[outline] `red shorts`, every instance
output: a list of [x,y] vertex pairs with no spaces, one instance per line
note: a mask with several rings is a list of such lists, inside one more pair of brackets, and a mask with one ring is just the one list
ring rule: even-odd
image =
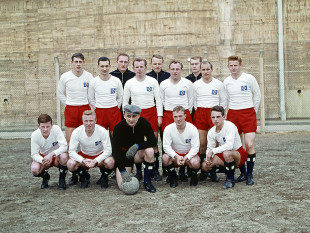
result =
[[65,119],[65,126],[68,127],[72,128],[76,128],[83,124],[82,119],[83,112],[86,110],[90,110],[91,109],[89,105],[76,106],[66,105],[64,113]]
[[[242,146],[237,150],[240,154],[240,156],[241,156],[239,165],[235,167],[237,168],[241,167],[246,161],[248,156],[248,154],[244,149]],[[215,155],[218,156],[223,162],[225,161],[223,155],[223,153],[220,153]]]
[[195,110],[194,121],[194,125],[198,128],[196,129],[203,130],[207,130],[211,129],[214,125],[212,122],[211,117],[211,108],[206,108],[198,107],[196,111]]
[[88,159],[93,159],[97,158],[100,154],[93,156],[87,155],[85,154],[81,151],[80,151],[77,153],[83,157],[83,158]]
[[[165,111],[163,115],[162,130],[163,132],[165,128],[165,127],[174,122],[172,111]],[[186,119],[184,119],[188,122],[192,123],[192,120],[191,115],[188,109],[186,111]]]
[[249,133],[256,132],[257,128],[257,124],[256,113],[253,107],[248,109],[234,110],[229,109],[227,116],[227,120],[231,121],[232,122],[237,126],[239,134],[244,133]]
[[109,129],[109,131],[113,131],[114,128],[116,124],[118,124],[121,120],[121,114],[120,109],[116,106],[112,108],[96,108],[95,111],[97,118],[97,124],[107,129]]
[[147,109],[142,109],[141,112],[140,116],[144,118],[150,123],[152,128],[154,132],[157,132],[158,130],[158,119],[156,107],[155,106]]
[[[56,159],[53,155],[52,160],[52,161],[50,165],[51,167],[55,166],[55,159]],[[42,157],[44,157],[46,156],[40,153],[38,154]]]

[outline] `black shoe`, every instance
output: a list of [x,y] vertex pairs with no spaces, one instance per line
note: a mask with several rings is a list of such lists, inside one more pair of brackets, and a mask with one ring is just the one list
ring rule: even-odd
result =
[[212,182],[219,182],[219,179],[216,173],[217,172],[211,172],[210,174],[210,178]]
[[247,175],[245,173],[241,173],[239,177],[236,179],[236,183],[242,182],[247,180]]
[[246,185],[254,185],[253,175],[251,174],[250,173],[247,177]]
[[96,182],[97,185],[101,185],[102,177],[102,175]]
[[192,174],[191,177],[190,182],[190,186],[197,186],[198,182],[198,179],[197,174]]
[[43,175],[43,180],[41,185],[41,189],[44,189],[48,187],[48,182],[50,179],[50,175],[46,172],[44,176]]
[[177,176],[173,177],[170,177],[169,180],[171,189],[172,188],[176,188],[178,185],[178,180]]
[[198,179],[199,181],[203,181],[207,179],[207,175],[206,172],[204,172],[202,171],[199,176]]
[[169,176],[167,176],[166,181],[166,183],[170,183],[170,181],[171,177]]
[[103,176],[103,177],[99,179],[101,179],[101,183],[100,184],[102,189],[108,188],[108,176]]
[[158,170],[156,171],[154,171],[154,180],[157,181],[161,181],[162,180],[162,176],[160,174]]
[[69,185],[75,185],[78,181],[78,175],[76,174],[72,174],[72,176],[69,181]]
[[186,182],[188,181],[188,179],[186,175],[184,174],[186,173],[179,173],[179,180],[183,182],[183,181]]
[[154,193],[156,192],[156,189],[151,182],[143,182],[144,184],[145,189],[149,192]]
[[143,176],[142,175],[142,171],[140,171],[136,173],[135,177],[140,181],[142,180]]
[[84,189],[88,187],[90,183],[90,176],[88,172],[86,176],[87,177],[80,177],[81,184],[80,187],[82,189]]
[[225,183],[223,187],[225,189],[231,188],[234,187],[235,183],[235,181],[230,179],[226,179]]
[[58,187],[59,190],[65,190],[66,188],[66,183],[64,178],[59,178],[59,182]]

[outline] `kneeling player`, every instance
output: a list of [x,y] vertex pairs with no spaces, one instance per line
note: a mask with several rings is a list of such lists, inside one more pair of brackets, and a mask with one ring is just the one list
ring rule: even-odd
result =
[[[238,131],[237,127],[231,122],[225,120],[224,112],[224,108],[221,106],[214,106],[211,110],[211,118],[214,125],[208,132],[207,141],[208,141],[206,155],[206,160],[202,164],[202,170],[206,171],[210,171],[215,165],[225,166],[227,175],[225,185],[222,187],[227,188],[231,188],[234,186],[235,182],[234,176],[235,168],[242,166],[245,162],[248,156],[247,152],[243,149],[240,137]],[[217,142],[219,146],[216,147]]]
[[164,168],[169,175],[168,179],[170,183],[170,187],[174,188],[178,185],[177,180],[177,175],[175,169],[176,166],[188,166],[189,173],[191,178],[190,182],[190,186],[195,186],[198,184],[197,173],[200,167],[199,148],[199,134],[197,129],[194,125],[190,123],[185,121],[186,117],[186,110],[181,106],[176,106],[173,110],[173,116],[174,122],[166,127],[164,131],[163,146],[165,153],[162,158]]
[[144,171],[144,187],[148,192],[155,193],[156,189],[151,182],[152,175],[154,170],[154,151],[153,147],[155,147],[157,143],[153,130],[149,122],[144,117],[140,117],[141,109],[135,105],[126,105],[124,108],[124,120],[123,120],[115,126],[113,134],[113,155],[115,156],[116,164],[116,173],[117,183],[120,190],[122,182],[127,182],[131,181],[131,176],[130,174],[132,169],[133,163],[138,164],[144,163],[145,166]]
[[58,167],[60,172],[59,179],[58,189],[62,190],[66,189],[66,184],[65,179],[67,171],[68,170],[66,165],[68,160],[67,147],[67,143],[63,133],[59,126],[52,124],[52,120],[50,116],[46,114],[41,114],[38,118],[38,129],[32,133],[31,138],[31,156],[33,160],[31,167],[31,171],[34,176],[43,178],[43,181],[41,185],[41,189],[44,189],[48,187],[48,183],[50,176],[46,170],[53,166]]
[[[73,180],[76,184],[78,180],[78,175],[80,176],[81,188],[87,188],[90,182],[90,176],[87,169],[97,166],[100,168],[101,174],[101,178],[97,182],[97,184],[101,184],[101,188],[108,188],[108,176],[111,172],[114,166],[114,160],[111,155],[112,153],[110,140],[109,133],[106,129],[101,126],[96,124],[96,113],[92,110],[85,110],[82,117],[83,124],[74,130],[71,137],[69,149],[69,154],[70,158],[67,164],[68,168],[73,174]],[[81,150],[77,152],[79,145]]]

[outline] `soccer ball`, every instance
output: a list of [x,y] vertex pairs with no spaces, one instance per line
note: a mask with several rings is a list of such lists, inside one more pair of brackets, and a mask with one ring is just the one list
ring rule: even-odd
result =
[[140,185],[138,179],[136,177],[132,177],[131,180],[132,181],[126,182],[122,182],[121,187],[123,192],[127,195],[132,195],[138,192]]

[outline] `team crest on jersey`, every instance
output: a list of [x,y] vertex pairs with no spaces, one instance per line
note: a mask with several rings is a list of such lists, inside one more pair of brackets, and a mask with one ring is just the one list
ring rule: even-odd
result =
[[243,86],[241,86],[241,91],[247,91],[248,87],[247,89],[247,85]]
[[115,94],[116,92],[116,88],[111,88],[110,92],[112,93],[110,94]]
[[84,82],[84,87],[89,87],[89,83],[88,82]]
[[185,90],[180,90],[179,93],[180,96],[184,96],[185,94]]
[[217,95],[218,94],[218,90],[212,90],[212,95]]
[[146,87],[147,91],[148,92],[152,92],[152,87]]
[[226,138],[225,137],[222,138],[224,143],[225,141],[226,143]]
[[103,142],[101,141],[96,141],[95,144],[97,146]]
[[191,141],[191,139],[185,139],[185,143],[190,143]]
[[55,142],[54,143],[53,141],[52,146],[56,146],[58,143],[58,141]]

